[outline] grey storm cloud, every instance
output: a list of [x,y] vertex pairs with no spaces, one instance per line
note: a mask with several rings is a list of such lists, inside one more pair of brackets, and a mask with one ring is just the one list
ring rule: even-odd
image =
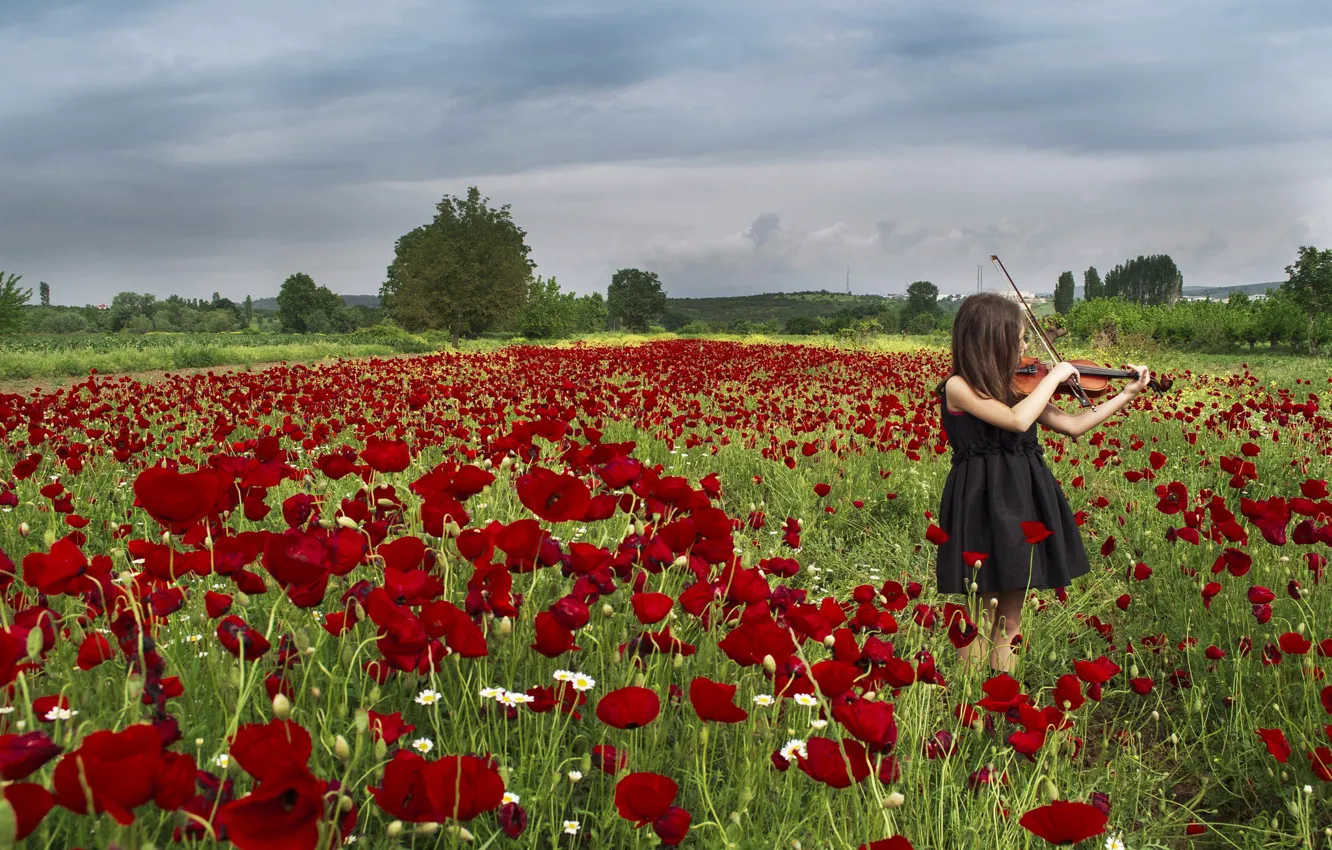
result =
[[1332,10],[1323,0],[1217,4],[1208,0],[993,4],[981,0],[788,2],[463,2],[308,0],[57,2],[6,0],[0,14],[0,268],[51,282],[59,303],[107,300],[118,290],[268,296],[297,269],[342,292],[376,292],[398,236],[429,219],[437,200],[474,184],[527,230],[539,271],[580,292],[603,288],[616,267],[638,266],[659,271],[669,293],[681,295],[839,287],[849,265],[860,291],[901,292],[912,279],[932,279],[946,292],[974,287],[975,266],[998,252],[1026,289],[1047,290],[1063,269],[1107,268],[1137,254],[1172,253],[1190,283],[1243,283],[1280,278],[1300,243],[1332,241],[1332,70],[1324,57]]

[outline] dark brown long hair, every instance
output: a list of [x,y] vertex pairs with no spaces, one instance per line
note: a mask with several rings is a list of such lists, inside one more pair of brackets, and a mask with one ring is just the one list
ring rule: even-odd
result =
[[961,375],[978,395],[995,399],[1011,405],[1021,397],[1013,387],[1013,379],[1021,357],[1020,346],[1024,331],[1024,316],[1018,304],[997,293],[987,292],[972,295],[964,299],[955,318],[952,331],[953,374]]

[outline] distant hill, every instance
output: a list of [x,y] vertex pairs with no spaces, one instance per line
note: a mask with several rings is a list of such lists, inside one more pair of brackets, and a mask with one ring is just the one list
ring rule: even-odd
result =
[[[362,306],[372,308],[379,308],[379,295],[342,295],[343,303],[349,307]],[[275,297],[253,299],[253,309],[259,310],[276,311],[278,306]]]
[[834,315],[846,309],[886,305],[901,299],[879,295],[862,295],[820,291],[807,291],[707,298],[666,298],[666,313],[680,317],[684,323],[698,321],[716,325],[728,325],[737,320],[742,319],[758,324],[774,320],[782,324],[796,316],[825,317]]

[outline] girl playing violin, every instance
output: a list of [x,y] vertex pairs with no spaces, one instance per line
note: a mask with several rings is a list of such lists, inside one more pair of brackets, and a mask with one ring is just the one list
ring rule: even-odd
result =
[[[1092,429],[1129,404],[1150,383],[1146,367],[1132,367],[1139,377],[1094,410],[1070,415],[1049,402],[1060,385],[1077,375],[1077,366],[1059,362],[1024,398],[1014,386],[1015,373],[1027,346],[1025,317],[1019,305],[996,293],[980,293],[964,299],[952,328],[952,374],[935,390],[940,398],[943,428],[952,447],[952,467],[944,487],[938,522],[949,538],[939,547],[936,570],[939,591],[951,594],[977,593],[993,619],[987,636],[980,618],[981,634],[962,650],[963,665],[969,669],[988,649],[991,669],[1008,673],[1014,666],[1011,638],[1020,631],[1023,600],[1031,589],[1061,589],[1089,571],[1088,559],[1071,508],[1044,461],[1035,423],[1057,432],[1076,437]],[[1022,522],[1039,522],[1053,534],[1035,544],[1029,543]]]

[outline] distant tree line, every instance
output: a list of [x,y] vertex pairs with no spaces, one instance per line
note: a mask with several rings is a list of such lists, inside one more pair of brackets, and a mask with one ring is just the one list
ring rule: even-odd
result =
[[[1285,267],[1289,279],[1257,299],[1241,291],[1232,292],[1226,301],[1184,301],[1168,294],[1174,284],[1153,291],[1153,282],[1180,280],[1171,262],[1146,263],[1143,277],[1126,286],[1121,266],[1101,283],[1094,267],[1086,271],[1084,288],[1094,296],[1076,302],[1065,311],[1064,324],[1075,337],[1107,344],[1147,340],[1172,347],[1208,351],[1224,351],[1239,347],[1251,349],[1262,343],[1272,349],[1284,347],[1317,351],[1332,342],[1332,249],[1300,248],[1296,262]],[[1056,288],[1056,307],[1061,292]]]

